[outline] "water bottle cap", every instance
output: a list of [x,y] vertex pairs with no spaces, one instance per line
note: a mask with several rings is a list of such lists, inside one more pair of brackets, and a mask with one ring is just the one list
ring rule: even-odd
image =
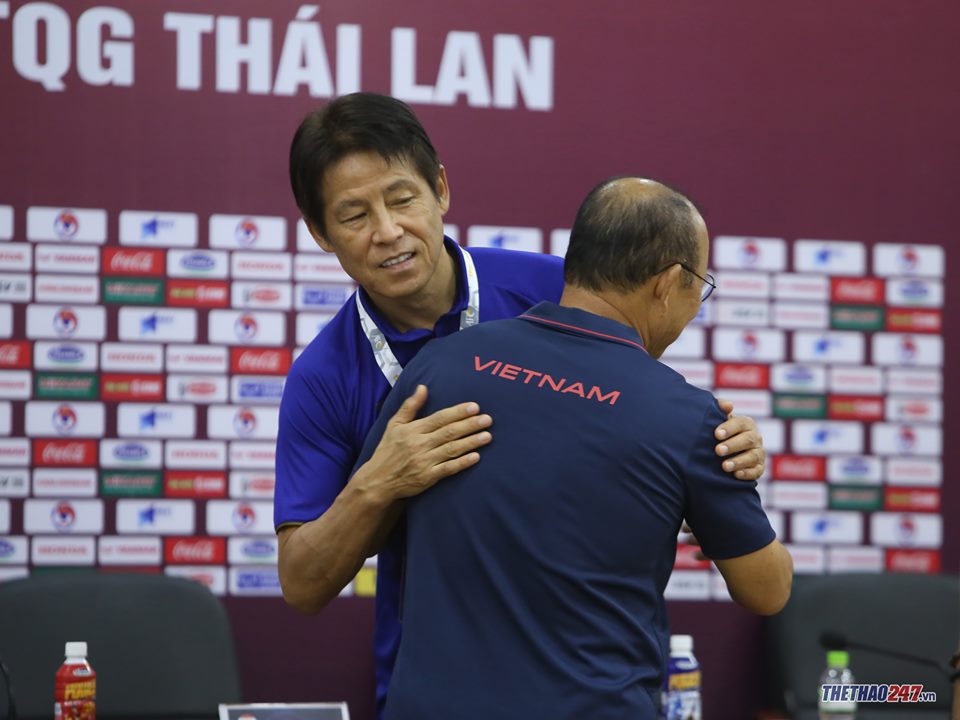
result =
[[693,651],[693,639],[691,635],[671,635],[670,642],[670,649],[671,653],[689,653]]
[[845,668],[849,666],[849,653],[846,651],[829,651],[827,654],[827,665],[831,668]]
[[86,657],[87,653],[87,643],[83,641],[73,641],[71,642],[66,642],[65,649],[65,655],[68,657]]

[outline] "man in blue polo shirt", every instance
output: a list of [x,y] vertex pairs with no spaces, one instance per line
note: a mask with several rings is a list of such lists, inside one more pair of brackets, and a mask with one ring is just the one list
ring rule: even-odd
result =
[[[464,250],[443,235],[443,217],[451,201],[446,173],[420,123],[406,105],[389,97],[362,92],[340,98],[305,119],[296,133],[290,152],[290,177],[297,203],[319,246],[335,254],[345,271],[362,286],[295,362],[287,380],[281,405],[277,449],[275,520],[280,545],[279,570],[285,600],[303,613],[316,613],[351,580],[367,556],[379,550],[375,645],[378,701],[382,707],[399,638],[398,609],[402,532],[396,532],[383,544],[399,499],[409,497],[477,462],[477,450],[489,442],[491,418],[477,407],[479,397],[416,419],[428,393],[418,389],[393,416],[390,427],[373,454],[351,477],[351,471],[382,403],[403,368],[429,340],[487,320],[513,317],[543,299],[558,300],[563,286],[561,260],[550,256],[490,249]],[[718,420],[724,468],[745,480],[762,473],[764,456],[752,419]]]
[[478,397],[495,420],[496,439],[483,450],[481,461],[406,503],[407,546],[402,609],[403,634],[386,707],[387,720],[550,718],[653,719],[666,656],[667,625],[663,593],[674,563],[677,534],[685,517],[726,580],[733,599],[756,613],[777,613],[789,597],[793,564],[767,521],[753,483],[738,482],[722,471],[714,456],[713,430],[724,417],[714,398],[656,360],[695,315],[714,284],[706,273],[709,240],[701,216],[684,196],[651,181],[623,177],[600,185],[587,197],[574,223],[565,268],[566,285],[560,303],[542,302],[515,319],[500,320],[436,341],[406,367],[368,438],[358,463],[370,457],[392,414],[419,385],[431,388],[424,412]]

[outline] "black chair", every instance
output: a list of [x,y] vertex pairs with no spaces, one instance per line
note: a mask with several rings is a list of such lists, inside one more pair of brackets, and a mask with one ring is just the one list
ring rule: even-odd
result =
[[[791,598],[785,609],[769,620],[768,649],[775,691],[783,706],[794,720],[816,720],[819,677],[825,666],[826,652],[820,644],[821,633],[828,632],[840,634],[850,642],[859,642],[935,660],[945,667],[957,648],[960,631],[960,581],[956,576],[900,574],[850,574],[796,577]],[[949,720],[952,690],[944,673],[933,668],[850,647],[850,668],[857,683],[923,684],[925,690],[935,691],[938,699],[932,704],[866,703],[858,707],[857,720]]]
[[[59,573],[0,583],[0,653],[10,672],[20,720],[48,719],[52,717],[55,673],[62,661],[65,641],[79,640],[88,642],[88,657],[97,675],[97,715],[101,720],[148,718],[171,720],[216,719],[218,702],[240,702],[241,688],[231,628],[222,602],[196,581],[156,574],[130,573]],[[5,717],[8,697],[0,684],[0,717]]]

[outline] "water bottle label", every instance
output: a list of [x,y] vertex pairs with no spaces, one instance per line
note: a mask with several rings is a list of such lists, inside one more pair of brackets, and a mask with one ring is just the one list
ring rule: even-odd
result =
[[699,690],[673,690],[664,693],[662,712],[664,720],[701,720],[701,700]]

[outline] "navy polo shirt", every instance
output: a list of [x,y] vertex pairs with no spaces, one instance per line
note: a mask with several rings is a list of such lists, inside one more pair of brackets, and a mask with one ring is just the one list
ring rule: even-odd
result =
[[454,403],[475,399],[493,418],[493,439],[476,466],[443,481],[407,503],[407,548],[402,615],[403,634],[387,705],[388,720],[523,718],[653,718],[666,657],[667,619],[663,593],[674,563],[678,530],[686,517],[709,557],[720,559],[745,555],[768,545],[774,538],[754,485],[728,476],[714,453],[713,431],[725,418],[712,395],[685,382],[681,376],[646,353],[636,332],[617,322],[580,310],[542,302],[519,318],[482,325],[434,342],[405,369],[364,449],[361,461],[372,451],[387,419],[419,382],[431,388],[426,413]]
[[[277,447],[274,522],[276,528],[312,521],[326,511],[346,484],[367,435],[377,417],[390,388],[375,359],[368,340],[361,328],[353,295],[295,361],[288,376],[280,405]],[[552,256],[487,248],[470,249],[479,284],[479,322],[516,316],[541,300],[559,300],[563,285],[562,259]],[[403,540],[396,532],[379,554],[375,638],[378,702],[382,705],[399,641],[397,609]],[[461,255],[451,239],[445,239],[446,248],[457,261],[457,295],[451,310],[440,318],[432,331],[419,329],[406,332],[395,331],[360,288],[361,302],[384,334],[401,365],[405,366],[429,340],[459,331],[460,313],[468,304],[466,273]]]

